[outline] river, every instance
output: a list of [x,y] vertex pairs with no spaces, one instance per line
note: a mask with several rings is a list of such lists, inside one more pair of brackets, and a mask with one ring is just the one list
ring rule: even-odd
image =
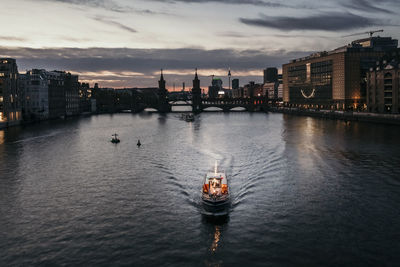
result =
[[[400,126],[337,121],[277,114],[237,112],[227,113],[202,113],[191,123],[182,121],[177,113],[163,115],[147,112],[138,114],[97,115],[0,130],[0,266],[68,265],[193,266],[397,266],[400,261]],[[203,216],[199,200],[204,174],[212,168],[215,160],[226,170],[232,196],[232,206],[228,217],[216,220]],[[117,132],[122,142],[116,145],[110,142],[111,135]],[[135,145],[139,138],[143,145],[139,148]]]

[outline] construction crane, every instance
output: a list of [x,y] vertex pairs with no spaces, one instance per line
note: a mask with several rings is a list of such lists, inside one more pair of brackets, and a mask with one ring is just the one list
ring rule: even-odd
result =
[[369,34],[370,37],[372,37],[374,33],[381,32],[385,31],[382,29],[378,30],[370,31],[365,32],[352,34],[350,35],[342,36],[342,38],[345,37],[357,36],[358,35]]

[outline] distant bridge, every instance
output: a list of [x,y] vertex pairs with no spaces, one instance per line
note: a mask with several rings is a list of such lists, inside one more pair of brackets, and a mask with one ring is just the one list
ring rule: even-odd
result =
[[162,106],[158,100],[159,99],[151,99],[151,101],[141,102],[132,103],[132,105],[119,106],[117,110],[130,110],[133,112],[139,112],[145,109],[149,108],[154,109],[160,112],[171,112],[173,107],[191,107],[193,112],[201,112],[208,108],[218,108],[225,112],[229,112],[231,110],[235,108],[242,108],[247,111],[251,112],[256,111],[268,111],[268,100],[264,97],[258,97],[256,98],[202,98],[200,102],[196,107],[191,100],[165,101]]
[[197,71],[196,71],[191,92],[191,97],[190,101],[186,95],[184,98],[177,96],[171,96],[171,100],[169,100],[167,91],[165,85],[165,81],[161,71],[161,77],[159,81],[159,87],[154,90],[146,92],[142,92],[132,91],[130,95],[130,100],[126,101],[122,104],[118,103],[114,110],[118,111],[129,110],[134,113],[142,111],[147,108],[151,108],[163,113],[167,112],[171,112],[173,107],[192,107],[192,111],[196,113],[201,112],[208,108],[218,108],[226,112],[227,112],[235,108],[243,108],[247,111],[251,112],[256,111],[268,111],[268,98],[264,96],[244,98],[204,98],[201,93],[200,82],[197,75]]

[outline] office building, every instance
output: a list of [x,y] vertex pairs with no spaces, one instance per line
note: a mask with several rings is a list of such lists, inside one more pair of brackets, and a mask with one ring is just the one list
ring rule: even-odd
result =
[[283,64],[283,100],[287,106],[295,107],[332,109],[345,110],[366,110],[366,79],[367,73],[386,52],[397,47],[398,41],[388,37],[371,37],[355,41],[348,45],[329,52],[319,52],[306,57],[294,60],[287,64]]
[[21,74],[19,77],[19,84],[21,93],[23,100],[22,108],[24,120],[46,120],[49,116],[49,104],[48,87],[47,72],[42,69],[34,69],[29,71],[25,74]]
[[257,97],[266,96],[266,92],[264,89],[263,84],[257,84],[253,81],[250,81],[248,85],[247,83],[243,88],[243,97],[246,98]]
[[386,54],[381,60],[377,62],[375,67],[370,70],[367,75],[367,106],[369,112],[388,113],[400,113],[400,49],[396,49]]
[[50,119],[65,117],[66,113],[66,108],[65,85],[65,79],[66,73],[62,71],[51,71],[46,73],[47,74],[48,86],[49,108],[49,117]]
[[278,80],[278,69],[274,67],[272,67],[264,70],[264,84],[267,83],[277,82]]
[[80,113],[94,112],[95,110],[96,109],[92,110],[93,103],[92,105],[92,102],[92,94],[92,90],[89,85],[89,83],[81,83],[79,87],[79,103]]
[[269,82],[271,83],[266,83],[263,85],[263,89],[264,95],[267,95],[269,100],[276,100],[278,97],[278,82]]
[[223,83],[221,79],[216,77],[212,79],[212,84],[209,88],[208,92],[209,98],[218,98],[220,96],[220,92],[224,92],[221,90],[223,89],[222,86]]
[[15,59],[7,58],[2,58],[0,61],[0,128],[12,125],[19,124],[21,120],[22,116],[21,111],[21,107],[18,82],[18,77],[19,75],[17,65]]
[[66,116],[74,116],[80,114],[80,98],[79,94],[80,88],[80,84],[78,79],[78,75],[73,75],[70,73],[64,73],[64,77],[65,97],[65,112]]
[[232,82],[232,89],[239,89],[239,79],[233,79]]

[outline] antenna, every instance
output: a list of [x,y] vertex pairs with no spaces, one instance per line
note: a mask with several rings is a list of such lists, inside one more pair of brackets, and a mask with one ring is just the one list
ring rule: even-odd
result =
[[228,72],[229,84],[229,90],[231,90],[231,71],[230,67]]

